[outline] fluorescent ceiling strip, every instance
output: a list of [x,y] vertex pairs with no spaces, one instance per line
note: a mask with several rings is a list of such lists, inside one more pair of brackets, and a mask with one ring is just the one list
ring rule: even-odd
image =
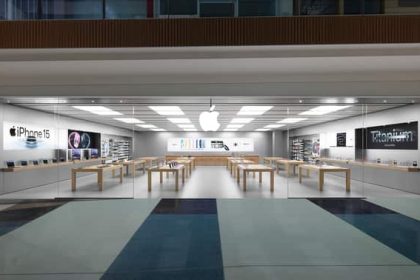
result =
[[181,108],[177,106],[149,106],[149,110],[150,109],[154,111],[160,115],[171,116],[171,115],[174,116],[185,115]]
[[238,115],[262,115],[273,108],[273,106],[243,106],[237,114]]
[[239,130],[237,129],[231,128],[227,128],[222,131],[230,132],[234,132]]
[[191,121],[187,118],[168,118],[168,122],[169,121],[176,124],[184,124],[191,123]]
[[158,132],[162,132],[167,130],[160,128],[156,128],[154,129],[150,129],[153,131]]
[[279,128],[285,126],[284,124],[270,124],[272,125],[267,125],[263,128],[271,128],[269,129],[274,128]]
[[238,129],[243,127],[245,125],[243,124],[229,124],[225,127],[228,129]]
[[122,113],[117,112],[110,109],[106,107],[102,106],[72,106],[73,108],[84,111],[94,114],[99,115],[110,115],[108,116],[117,115],[122,115]]
[[290,124],[300,122],[308,119],[306,118],[286,118],[280,121],[277,122],[279,123]]
[[154,125],[148,124],[140,124],[136,126],[139,126],[137,127],[152,129],[150,128],[156,129],[158,128]]
[[332,106],[329,105],[325,106],[320,106],[316,107],[304,112],[303,112],[298,115],[315,115],[315,116],[319,115],[323,115],[338,111],[351,107],[350,105],[346,106],[330,105]]
[[270,131],[270,129],[266,128],[260,128],[258,129],[254,130],[256,131]]
[[113,119],[124,123],[131,124],[135,124],[144,123],[144,122],[135,118],[115,118]]
[[185,129],[195,129],[195,128],[194,124],[179,124],[178,127]]
[[231,123],[234,124],[246,124],[251,122],[255,119],[253,118],[235,118],[231,120]]

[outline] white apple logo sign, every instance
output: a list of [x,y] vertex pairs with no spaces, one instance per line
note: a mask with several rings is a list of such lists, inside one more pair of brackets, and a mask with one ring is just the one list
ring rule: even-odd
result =
[[219,129],[220,125],[220,124],[218,121],[219,112],[213,111],[205,111],[200,114],[199,120],[201,128],[205,131],[216,131]]

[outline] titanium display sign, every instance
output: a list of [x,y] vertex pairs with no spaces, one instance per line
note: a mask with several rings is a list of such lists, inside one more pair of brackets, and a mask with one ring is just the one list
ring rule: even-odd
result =
[[371,127],[367,128],[366,138],[367,140],[367,149],[395,149],[418,150],[418,122],[411,122],[409,123],[405,123],[395,124],[383,126]]

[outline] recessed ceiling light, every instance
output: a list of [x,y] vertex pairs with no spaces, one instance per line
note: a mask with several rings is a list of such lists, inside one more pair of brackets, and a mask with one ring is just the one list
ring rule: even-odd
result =
[[144,123],[144,122],[135,118],[115,118],[113,119],[124,123],[131,124],[135,124]]
[[270,131],[270,129],[266,128],[260,128],[258,129],[254,130],[256,131]]
[[191,128],[189,129],[195,128],[194,124],[180,124],[177,126],[184,129],[189,128]]
[[231,123],[234,124],[234,123],[241,124],[246,124],[251,122],[255,119],[253,118],[235,118],[231,120]]
[[320,106],[316,107],[304,112],[303,112],[298,115],[323,115],[327,114],[341,110],[351,107],[350,105],[346,106],[336,106],[332,105],[330,106]]
[[284,124],[273,124],[269,125],[267,125],[263,128],[279,128],[285,126]]
[[182,124],[191,123],[191,121],[187,118],[168,118],[169,121],[176,124]]
[[269,110],[270,110],[274,107],[272,106],[244,106],[239,110],[238,115],[241,116],[258,116],[263,114]]
[[154,111],[160,115],[170,116],[171,115],[175,115],[173,116],[180,115],[184,115],[184,112],[177,106],[149,106],[149,110],[150,109]]
[[230,132],[234,132],[239,130],[238,129],[232,128],[226,128],[222,131]]
[[199,131],[195,128],[187,128],[185,129],[184,130],[184,131],[189,132],[194,132]]
[[150,130],[157,132],[162,132],[167,130],[160,128],[155,128]]
[[102,106],[73,106],[73,108],[80,110],[89,112],[93,114],[100,115],[122,115],[121,113],[114,111],[106,107]]
[[143,128],[149,128],[147,129],[154,128],[158,128],[154,125],[148,124],[139,124],[136,126]]
[[280,121],[277,122],[279,123],[290,124],[300,122],[308,119],[306,118],[286,118]]
[[243,127],[245,125],[243,124],[229,124],[225,127],[228,129],[238,129]]
[[274,107],[272,106],[243,106],[237,114],[238,115],[261,115]]

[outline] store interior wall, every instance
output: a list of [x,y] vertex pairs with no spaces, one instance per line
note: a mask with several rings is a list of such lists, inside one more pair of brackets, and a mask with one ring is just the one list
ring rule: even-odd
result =
[[134,146],[135,148],[134,157],[147,156],[163,156],[169,153],[167,150],[167,138],[186,138],[190,137],[205,138],[205,137],[224,138],[234,137],[241,138],[250,138],[254,140],[254,152],[248,154],[257,154],[261,156],[271,156],[272,152],[272,136],[271,132],[157,132],[135,132],[135,141]]
[[287,158],[288,156],[288,148],[287,150],[288,144],[288,131],[286,130],[275,130],[277,131],[273,131],[274,136],[273,149],[273,156],[279,157],[283,157]]
[[[321,155],[331,158],[350,159],[355,159],[354,134],[355,129],[360,128],[402,123],[420,121],[420,104],[413,104],[399,107],[378,112],[335,121],[296,129],[290,131],[290,137],[307,135],[320,134]],[[389,149],[375,150],[366,150],[366,160],[371,161],[375,161],[379,158],[383,162],[396,160],[400,163],[408,161],[418,161],[420,157],[420,150],[393,150]],[[345,131],[349,136],[347,142],[351,137],[353,142],[347,143],[348,147],[334,147],[336,133],[340,133]],[[362,113],[362,106],[359,107]]]

